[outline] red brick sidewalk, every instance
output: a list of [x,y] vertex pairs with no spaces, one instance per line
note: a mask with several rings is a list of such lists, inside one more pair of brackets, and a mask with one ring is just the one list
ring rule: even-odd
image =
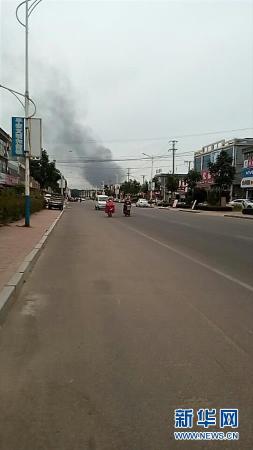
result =
[[53,210],[44,210],[31,215],[31,227],[29,228],[21,227],[24,223],[24,219],[6,226],[0,227],[0,291],[8,281],[26,257],[40,240],[61,212]]

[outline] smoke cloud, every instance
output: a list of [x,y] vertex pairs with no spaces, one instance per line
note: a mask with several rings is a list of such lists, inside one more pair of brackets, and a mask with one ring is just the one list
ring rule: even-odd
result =
[[[43,143],[50,155],[54,155],[56,161],[64,160],[70,162],[65,165],[56,165],[64,172],[64,168],[72,168],[72,172],[80,179],[86,180],[93,186],[100,186],[102,183],[109,184],[122,180],[123,172],[120,166],[112,161],[113,158],[111,150],[101,144],[94,142],[95,138],[91,129],[80,120],[81,116],[79,112],[84,107],[80,104],[82,95],[77,96],[70,82],[67,78],[52,70],[49,76],[43,72],[43,79],[40,83],[36,83],[36,86],[40,86],[38,92],[36,92],[36,102],[38,106],[38,114],[43,118]],[[85,158],[89,158],[93,161],[84,163]],[[74,174],[70,178],[75,179]],[[104,162],[99,162],[99,160],[104,160]]]

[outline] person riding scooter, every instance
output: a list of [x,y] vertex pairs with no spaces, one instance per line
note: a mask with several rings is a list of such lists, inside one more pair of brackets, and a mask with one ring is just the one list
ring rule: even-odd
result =
[[126,216],[130,216],[131,205],[131,201],[130,197],[127,197],[124,202],[123,210],[123,214]]
[[113,198],[108,198],[107,202],[106,200],[105,213],[109,215],[107,216],[112,216],[112,215],[115,211],[115,205],[113,201]]

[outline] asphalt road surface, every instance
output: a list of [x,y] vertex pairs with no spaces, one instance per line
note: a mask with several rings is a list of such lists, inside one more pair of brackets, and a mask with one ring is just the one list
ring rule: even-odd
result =
[[[113,218],[107,218],[103,212],[95,211],[92,202],[70,204],[48,240],[47,244],[0,331],[0,450],[132,450],[223,449],[253,450],[253,400],[252,396],[253,372],[253,221],[215,217],[176,211],[133,209],[133,216],[125,218],[118,209]],[[220,429],[219,425],[205,429],[194,422],[193,431],[240,431],[240,441],[179,442],[174,439],[174,410],[180,408],[198,410],[202,408],[239,408],[239,429]]]

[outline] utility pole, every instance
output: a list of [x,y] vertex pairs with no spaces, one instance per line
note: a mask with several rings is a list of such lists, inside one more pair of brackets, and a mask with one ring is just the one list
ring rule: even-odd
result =
[[141,175],[143,181],[142,183],[144,186],[145,180],[145,175]]
[[163,180],[163,200],[166,201],[166,178],[164,175]]
[[61,193],[62,197],[64,193],[63,186],[63,182],[64,178],[62,174],[61,175]]
[[147,153],[141,153],[144,155],[148,157],[151,161],[151,174],[150,191],[150,200],[152,200],[153,196],[153,169],[155,156],[146,154]]
[[175,153],[177,149],[176,150],[175,146],[178,141],[174,140],[170,140],[172,141],[169,141],[169,143],[172,143],[172,149],[169,149],[169,151],[172,151],[172,173],[174,176],[175,172]]
[[185,160],[184,163],[187,164],[188,164],[188,173],[191,169],[191,164],[194,162],[190,160]]
[[128,168],[127,171],[127,180],[129,183],[130,173],[130,168]]
[[28,4],[28,0],[26,0],[25,9],[25,226],[28,227],[30,226],[30,157],[29,134],[29,125],[28,121],[29,113],[29,76],[28,69],[29,71],[28,58],[28,25],[29,17]]

